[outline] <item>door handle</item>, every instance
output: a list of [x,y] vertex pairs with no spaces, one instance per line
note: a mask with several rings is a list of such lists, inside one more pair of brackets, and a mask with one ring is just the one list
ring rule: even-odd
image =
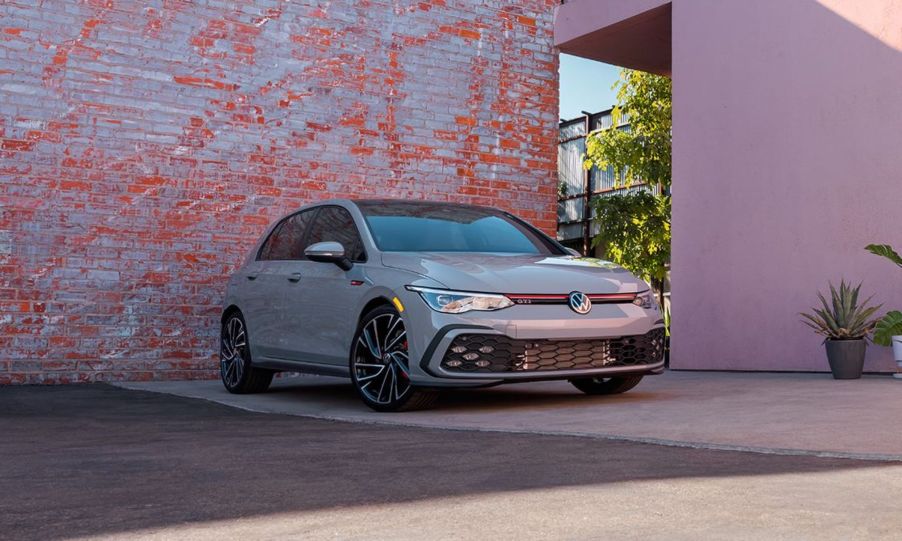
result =
[[247,274],[246,277],[247,279],[252,281],[256,279],[257,278],[257,274],[255,273],[249,273],[251,274]]
[[301,273],[292,273],[287,279],[291,282],[299,282],[302,276]]

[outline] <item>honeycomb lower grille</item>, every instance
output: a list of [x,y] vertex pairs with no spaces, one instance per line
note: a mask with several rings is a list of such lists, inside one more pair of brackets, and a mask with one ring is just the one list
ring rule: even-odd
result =
[[664,329],[655,329],[644,335],[628,336],[609,339],[571,340],[531,340],[513,339],[504,335],[474,334],[459,335],[452,341],[441,363],[442,368],[450,372],[491,373],[516,372],[528,372],[587,369],[649,365],[661,362],[664,350]]

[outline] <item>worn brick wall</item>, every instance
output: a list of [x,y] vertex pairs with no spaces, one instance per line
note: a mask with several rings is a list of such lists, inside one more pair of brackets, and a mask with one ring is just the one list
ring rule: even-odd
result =
[[552,44],[553,0],[237,1],[6,0],[0,10],[0,383],[14,383],[209,377],[216,366],[218,315],[226,278],[272,218],[310,201],[331,197],[381,196],[463,201],[505,207],[549,231],[554,231],[557,61]]

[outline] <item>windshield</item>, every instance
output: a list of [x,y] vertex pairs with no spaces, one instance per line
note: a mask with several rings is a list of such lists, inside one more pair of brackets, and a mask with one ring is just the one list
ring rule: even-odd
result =
[[363,215],[378,248],[383,251],[412,252],[462,252],[561,255],[565,253],[558,245],[525,223],[505,213],[494,209],[457,205],[386,201],[362,201],[357,203]]

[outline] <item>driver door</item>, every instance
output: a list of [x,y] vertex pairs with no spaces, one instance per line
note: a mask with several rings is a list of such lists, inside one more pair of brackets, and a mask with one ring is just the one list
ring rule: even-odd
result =
[[318,242],[333,241],[342,245],[348,258],[356,264],[347,272],[334,264],[310,261],[301,254],[301,260],[292,262],[294,266],[291,271],[297,274],[298,281],[287,286],[283,300],[290,308],[285,314],[297,313],[303,316],[285,320],[283,335],[294,358],[309,362],[342,366],[347,366],[351,340],[356,329],[358,315],[356,311],[366,291],[364,265],[366,256],[358,230],[349,211],[341,206],[331,205],[320,207],[310,226],[304,241],[304,248]]

